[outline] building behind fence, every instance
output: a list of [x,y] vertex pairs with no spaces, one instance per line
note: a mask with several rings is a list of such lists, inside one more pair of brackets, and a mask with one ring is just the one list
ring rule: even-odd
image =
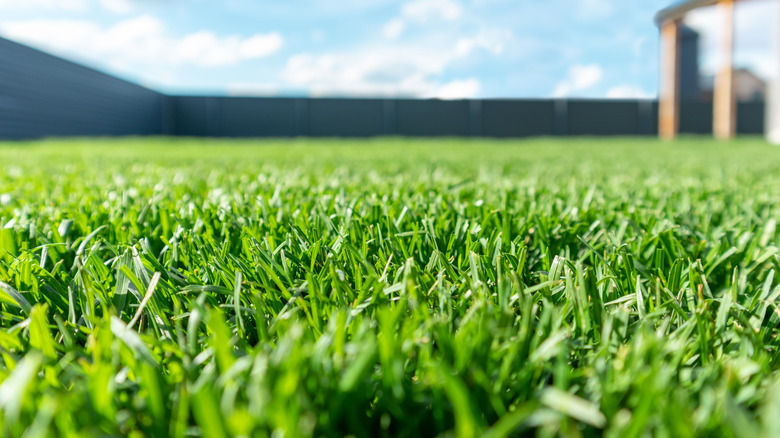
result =
[[[516,99],[448,100],[392,99],[335,99],[168,96],[0,37],[0,139],[27,139],[57,136],[105,136],[150,135],[227,137],[361,137],[384,136],[522,137],[541,136],[649,136],[658,134],[658,103],[654,100]],[[680,131],[684,133],[705,134],[712,132],[712,102],[682,101]],[[764,105],[760,102],[740,103],[736,130],[743,134],[762,134],[764,130]]]

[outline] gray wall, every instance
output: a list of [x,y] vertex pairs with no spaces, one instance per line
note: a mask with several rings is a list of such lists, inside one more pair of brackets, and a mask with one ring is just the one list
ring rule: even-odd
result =
[[[598,100],[579,99],[539,100],[499,99],[473,100],[339,99],[251,98],[227,97],[170,97],[176,125],[171,133],[182,136],[245,137],[364,137],[390,135],[419,137],[434,136],[487,137],[571,136],[657,136],[658,103],[653,100]],[[685,134],[712,134],[712,103],[685,100],[681,105],[681,132]],[[763,134],[764,105],[760,103],[740,103],[738,110],[738,131],[743,134]]]
[[164,96],[156,92],[28,47],[0,38],[0,138],[15,139],[56,136],[150,135],[163,133],[163,114]]
[[[434,136],[473,137],[588,136],[657,136],[658,105],[655,100],[600,100],[596,99],[544,100],[500,99],[470,100],[351,99],[242,98],[238,97],[180,97],[170,97],[176,120],[173,134],[181,136],[239,137],[350,137],[393,136],[427,137]],[[712,102],[683,101],[681,105],[680,133],[712,135]],[[764,131],[764,103],[739,103],[737,128],[740,134],[761,135]]]
[[[566,105],[550,100],[460,100],[364,99],[319,99],[204,97],[173,97],[176,114],[175,134],[186,136],[247,137],[284,137],[301,136],[324,137],[365,137],[386,135],[420,137],[439,136],[462,136],[513,137],[565,135]],[[584,113],[584,118],[598,118],[598,114],[592,113],[592,117]]]
[[[693,101],[682,101],[680,111],[680,133],[711,135],[713,126],[713,106],[712,102]],[[742,134],[757,135],[764,134],[765,118],[765,106],[764,102],[737,102],[737,133]]]
[[[575,99],[539,100],[505,99],[464,100],[362,99],[330,99],[167,96],[97,71],[0,38],[0,139],[19,139],[55,136],[165,135],[223,137],[284,137],[307,136],[317,137],[428,136],[491,137],[645,135],[657,135],[658,104],[653,100],[597,100]],[[711,134],[712,128],[712,103],[684,101],[681,107],[681,133]],[[762,103],[739,103],[737,131],[746,134],[762,134],[764,125],[764,107]]]

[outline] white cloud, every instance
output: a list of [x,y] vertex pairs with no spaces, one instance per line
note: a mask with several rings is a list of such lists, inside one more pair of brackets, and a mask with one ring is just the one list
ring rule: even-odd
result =
[[80,20],[60,19],[52,20],[40,19],[32,20],[0,23],[0,34],[9,38],[36,45],[61,50],[75,47],[87,41],[101,33],[101,28],[96,24],[88,21]]
[[571,67],[568,73],[568,77],[557,85],[553,93],[553,97],[568,97],[576,93],[588,90],[599,83],[603,77],[603,69],[597,64],[590,64],[588,65],[575,65]]
[[404,21],[400,19],[394,19],[389,22],[383,27],[383,33],[386,38],[391,39],[396,39],[402,34],[405,29],[406,25]]
[[479,80],[475,78],[471,78],[469,79],[452,81],[440,86],[433,97],[437,97],[443,99],[455,99],[474,98],[478,96],[481,89],[481,84]]
[[283,46],[283,37],[278,33],[272,33],[270,34],[257,34],[245,40],[240,43],[240,50],[241,56],[245,59],[250,59],[266,57],[278,51]]
[[440,20],[453,21],[459,19],[462,13],[462,8],[458,2],[454,0],[414,0],[403,5],[401,9],[401,13],[403,17],[419,22],[426,22],[434,20]]
[[414,44],[379,47],[373,46],[361,48],[350,52],[319,54],[299,54],[289,59],[283,73],[284,80],[292,86],[307,89],[312,96],[393,96],[459,98],[477,96],[481,88],[480,83],[475,79],[460,80],[444,83],[440,78],[452,64],[460,61],[479,50],[490,50],[490,46],[474,43],[477,37],[464,38],[452,45],[427,44],[418,42]]
[[630,85],[619,85],[609,89],[606,94],[606,98],[613,99],[645,99],[653,97],[651,94],[646,92],[640,88],[636,86]]
[[347,96],[369,96],[373,95],[392,96],[420,96],[436,89],[438,85],[432,78],[442,73],[448,59],[438,54],[417,50],[361,50],[353,53],[313,55],[309,54],[298,55],[289,59],[283,74],[285,80],[293,86],[307,88],[312,96],[340,95]]
[[34,9],[40,11],[52,11],[56,10],[69,11],[77,11],[81,12],[89,10],[90,4],[90,0],[0,0],[0,10],[11,10]]
[[386,24],[383,28],[383,35],[389,39],[397,39],[407,28],[410,23],[423,24],[427,24],[438,21],[455,21],[461,18],[463,10],[460,4],[455,0],[412,0],[402,5],[399,17],[393,19]]
[[219,36],[210,31],[201,31],[186,36],[172,45],[171,61],[177,64],[191,64],[206,67],[213,67],[236,64],[241,61],[265,57],[279,50],[283,43],[282,37],[276,33],[264,35],[256,35],[247,39],[236,36]]
[[588,65],[578,65],[571,68],[569,77],[571,81],[574,90],[585,90],[597,84],[603,78],[603,72],[600,66],[596,64],[592,64]]
[[126,69],[139,65],[194,65],[204,67],[212,67],[236,64],[242,61],[265,57],[279,50],[284,40],[278,33],[258,34],[248,37],[233,35],[218,35],[210,31],[202,31],[180,37],[171,35],[163,22],[152,16],[144,15],[127,19],[107,28],[86,20],[48,19],[7,22],[0,22],[0,33],[10,38],[58,53],[83,59],[105,62],[115,68]]
[[131,2],[127,0],[99,0],[102,7],[111,12],[119,14],[128,14],[132,12],[134,8]]
[[462,56],[468,55],[477,49],[483,49],[495,55],[499,55],[503,53],[508,42],[514,38],[510,31],[497,29],[479,31],[475,36],[461,38],[456,42],[455,47],[456,53]]

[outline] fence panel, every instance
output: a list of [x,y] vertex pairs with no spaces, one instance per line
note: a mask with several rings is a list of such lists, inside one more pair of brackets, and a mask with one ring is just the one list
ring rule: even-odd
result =
[[295,117],[295,99],[269,98],[235,98],[221,98],[220,116],[221,124],[221,135],[228,137],[291,137],[296,134]]
[[403,136],[459,136],[466,137],[470,135],[470,106],[468,101],[412,100],[397,100],[395,104],[396,114],[396,134]]
[[175,134],[181,136],[208,136],[209,132],[209,118],[214,116],[209,114],[205,97],[177,97],[175,100]]
[[384,120],[384,108],[383,101],[378,99],[311,99],[308,105],[308,135],[316,137],[363,137],[380,136],[385,133]]
[[738,102],[737,117],[737,132],[741,134],[747,134],[758,135],[764,133],[765,125],[765,106],[764,102]]
[[20,139],[53,136],[152,135],[162,133],[162,113],[163,95],[115,77],[8,40],[0,38],[0,96],[5,102],[4,115],[0,115],[0,132],[3,137]]
[[605,100],[568,100],[568,111],[567,134],[577,136],[607,136],[616,135],[631,136],[640,134],[639,101]]
[[680,114],[679,131],[683,134],[712,134],[713,130],[713,106],[712,102],[689,101],[682,101],[680,105]]
[[482,113],[482,135],[489,137],[511,137],[550,136],[555,135],[555,103],[551,100],[483,100],[481,105]]

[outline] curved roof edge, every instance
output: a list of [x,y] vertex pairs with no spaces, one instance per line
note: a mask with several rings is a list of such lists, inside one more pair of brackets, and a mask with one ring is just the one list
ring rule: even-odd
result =
[[673,5],[658,12],[655,17],[655,23],[659,26],[666,22],[683,18],[689,11],[703,7],[714,5],[720,3],[720,0],[688,0]]

